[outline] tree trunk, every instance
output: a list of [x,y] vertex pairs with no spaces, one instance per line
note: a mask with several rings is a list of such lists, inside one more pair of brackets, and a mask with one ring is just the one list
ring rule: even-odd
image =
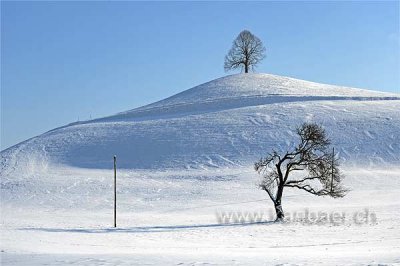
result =
[[248,65],[249,64],[245,63],[245,73],[248,73]]
[[276,198],[275,202],[274,202],[276,214],[276,221],[283,221],[284,219],[284,214],[281,203],[281,199],[283,194],[283,186],[279,186],[277,191]]
[[276,221],[283,221],[284,217],[284,213],[282,207],[280,199],[278,202],[278,199],[275,203],[276,219]]

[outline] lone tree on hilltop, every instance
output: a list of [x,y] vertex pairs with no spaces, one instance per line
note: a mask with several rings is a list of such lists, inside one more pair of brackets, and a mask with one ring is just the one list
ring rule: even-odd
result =
[[249,69],[253,69],[261,60],[265,58],[265,54],[266,50],[263,44],[260,39],[247,30],[243,30],[237,37],[234,41],[232,47],[228,53],[225,57],[224,69],[227,71],[239,68],[244,69],[244,73],[248,73]]
[[[320,125],[313,123],[304,123],[296,129],[299,137],[299,144],[289,151],[284,154],[280,154],[274,150],[265,158],[260,159],[255,165],[255,169],[262,177],[259,187],[267,192],[275,207],[277,221],[284,219],[284,214],[281,203],[284,188],[287,187],[297,188],[318,196],[330,196],[334,198],[344,197],[347,191],[342,185],[342,181],[343,177],[338,168],[339,164],[338,160],[335,156],[334,149],[332,152],[328,151],[330,141],[327,137],[325,131]],[[298,171],[305,171],[306,175],[292,175]]]

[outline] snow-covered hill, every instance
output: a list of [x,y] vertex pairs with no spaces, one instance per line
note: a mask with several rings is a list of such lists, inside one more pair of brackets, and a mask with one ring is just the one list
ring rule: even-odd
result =
[[238,74],[217,79],[190,89],[166,99],[149,105],[107,117],[68,125],[45,133],[1,152],[2,171],[18,168],[44,168],[50,165],[65,165],[88,168],[110,168],[112,156],[117,154],[119,166],[123,168],[147,169],[184,168],[203,168],[250,164],[273,148],[287,149],[296,140],[292,130],[303,121],[317,121],[324,125],[343,159],[352,164],[393,163],[400,161],[400,95],[394,94],[321,84],[285,77],[266,74]]
[[[400,263],[400,221],[398,196],[400,192],[400,112],[400,95],[327,85],[265,74],[239,74],[214,80],[153,104],[104,118],[67,125],[28,140],[1,152],[1,211],[0,258],[3,265],[197,265],[202,264],[235,265],[368,265]],[[342,159],[346,185],[351,191],[342,199],[315,197],[299,190],[286,188],[283,197],[283,209],[288,213],[304,212],[346,213],[345,223],[337,225],[327,222],[320,224],[293,222],[274,224],[268,214],[273,209],[267,194],[257,187],[257,176],[252,167],[253,163],[273,148],[285,150],[297,140],[292,130],[303,121],[321,122],[325,127]],[[220,224],[215,212],[250,212],[267,214],[262,219],[266,223]],[[118,157],[117,197],[118,229],[111,228],[113,220],[113,183],[112,158],[115,153]],[[366,210],[377,217],[377,222],[354,223],[353,216]]]

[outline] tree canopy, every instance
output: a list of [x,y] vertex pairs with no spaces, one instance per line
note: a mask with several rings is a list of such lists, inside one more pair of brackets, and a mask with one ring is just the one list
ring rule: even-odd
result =
[[227,71],[234,69],[241,68],[247,74],[251,68],[252,71],[258,64],[261,60],[265,58],[266,49],[260,39],[247,30],[243,30],[237,37],[233,42],[232,48],[230,49],[228,53],[225,57],[224,69]]

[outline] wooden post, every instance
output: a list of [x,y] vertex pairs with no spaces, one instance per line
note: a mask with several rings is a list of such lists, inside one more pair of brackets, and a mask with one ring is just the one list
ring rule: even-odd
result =
[[334,147],[333,147],[332,162],[332,170],[331,185],[331,192],[333,191],[333,187],[334,171],[334,162],[335,154]]
[[114,155],[114,228],[116,228],[116,198],[117,200],[116,191],[116,155]]

